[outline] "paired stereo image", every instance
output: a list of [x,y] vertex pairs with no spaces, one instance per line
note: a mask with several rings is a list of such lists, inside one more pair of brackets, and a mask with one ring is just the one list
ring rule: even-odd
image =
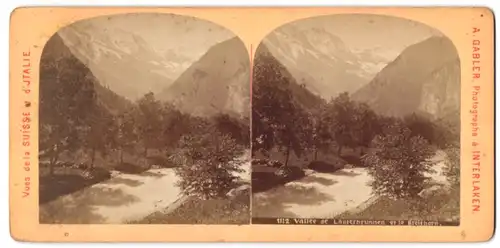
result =
[[460,125],[460,60],[452,41],[436,29],[414,21],[382,15],[354,14],[318,16],[287,23],[269,32],[254,51],[230,30],[206,20],[174,14],[138,13],[102,16],[81,20],[59,29],[47,42],[41,55],[39,93],[39,222],[45,224],[288,224],[386,225],[411,221],[428,225],[459,225]]

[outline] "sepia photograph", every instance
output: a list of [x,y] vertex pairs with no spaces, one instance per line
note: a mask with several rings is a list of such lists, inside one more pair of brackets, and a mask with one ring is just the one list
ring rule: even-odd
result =
[[93,17],[77,21],[61,28],[46,43],[41,54],[39,93],[39,223],[44,224],[248,224],[250,220],[250,60],[244,43],[229,30],[211,22],[193,17],[172,14],[133,13]]
[[343,14],[312,17],[287,23],[269,33],[257,48],[253,65],[252,108],[252,224],[318,224],[314,219],[321,219],[325,223],[347,225],[387,225],[406,221],[404,225],[412,225],[411,221],[420,225],[460,225],[460,102],[461,78],[460,61],[457,50],[451,40],[438,30],[421,23],[397,17],[368,14]]
[[18,7],[10,13],[9,58],[9,224],[11,238],[19,242],[351,242],[484,242],[494,237],[495,225],[494,87],[495,79],[494,12],[486,7],[298,7],[98,7],[82,6],[52,7]]

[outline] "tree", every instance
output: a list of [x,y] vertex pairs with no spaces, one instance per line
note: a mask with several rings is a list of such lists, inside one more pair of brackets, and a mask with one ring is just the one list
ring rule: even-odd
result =
[[115,120],[114,116],[105,108],[99,104],[95,104],[94,109],[88,117],[86,123],[86,127],[82,134],[82,139],[86,148],[90,150],[91,158],[90,167],[93,168],[95,162],[96,154],[100,153],[102,157],[106,156],[110,150],[118,146],[117,138],[118,134],[118,129]]
[[352,143],[355,145],[363,147],[368,147],[380,128],[379,125],[377,116],[373,110],[365,103],[355,103],[353,108],[353,112],[350,127],[350,135],[353,140]]
[[95,79],[84,65],[74,57],[62,57],[56,58],[48,56],[42,56],[40,67],[40,138],[39,142],[40,156],[49,158],[49,172],[51,176],[54,171],[54,166],[57,162],[61,153],[78,149],[80,141],[79,132],[83,129],[88,116],[91,112],[96,95],[94,88]]
[[227,134],[231,137],[235,139],[237,143],[244,146],[248,146],[249,138],[249,126],[241,123],[237,118],[233,117],[228,114],[216,114],[212,119],[217,129],[221,132]]
[[354,146],[356,142],[355,139],[356,132],[355,128],[357,123],[354,119],[356,108],[355,103],[351,101],[349,96],[347,92],[344,92],[328,103],[327,110],[325,114],[326,121],[329,123],[329,131],[333,136],[337,145],[337,154],[340,155],[343,147],[346,146]]
[[154,94],[150,92],[146,94],[141,98],[137,102],[138,110],[138,132],[143,142],[144,152],[143,151],[144,157],[148,157],[148,150],[152,148],[158,149],[162,147],[163,121],[162,114],[163,116],[163,107],[161,103],[157,100],[155,98]]
[[236,158],[241,154],[237,148],[235,140],[228,135],[220,132],[213,125],[209,125],[203,130],[203,134],[192,134],[183,136],[180,143],[184,156],[188,158],[189,164],[177,168],[176,171],[180,178],[178,185],[185,195],[195,195],[203,199],[222,197],[231,189],[235,187],[237,183],[236,179],[238,178],[235,173],[242,172],[241,163]]
[[413,135],[420,135],[426,139],[431,143],[442,149],[446,149],[450,146],[459,146],[460,134],[460,121],[458,112],[451,112],[446,115],[436,119],[431,116],[421,113],[414,113],[410,115],[403,117],[406,124],[412,131]]
[[446,148],[450,146],[455,147],[460,147],[460,112],[456,110],[454,111],[449,111],[446,115],[442,116],[435,121],[437,127],[435,134],[436,140],[438,141],[437,145],[442,148]]
[[136,145],[138,141],[138,135],[136,125],[137,121],[134,114],[135,110],[136,109],[132,109],[119,114],[117,118],[117,143],[120,150],[120,164],[123,164],[123,155],[125,151],[133,151],[133,149]]
[[287,108],[291,100],[290,92],[286,90],[287,79],[278,72],[279,68],[274,68],[265,66],[261,66],[259,62],[261,58],[260,56],[256,62],[255,71],[255,78],[253,86],[252,95],[252,146],[253,150],[270,151],[275,145],[275,129],[282,126],[283,110]]
[[427,161],[434,154],[427,140],[419,136],[412,136],[410,129],[405,126],[400,122],[395,122],[388,127],[384,133],[375,137],[372,145],[376,150],[365,157],[364,162],[369,168],[369,172],[374,178],[372,185],[373,190],[379,195],[387,196],[392,198],[401,199],[416,199],[424,187],[427,179],[425,174],[431,170],[431,163]]
[[289,158],[292,151],[300,158],[304,152],[312,141],[312,125],[310,121],[309,114],[299,105],[293,102],[288,107],[283,109],[283,111],[288,111],[281,117],[282,121],[277,125],[275,125],[275,132],[274,137],[276,145],[285,152],[285,157],[284,166],[288,167]]
[[189,116],[180,112],[175,106],[169,103],[165,103],[163,106],[162,115],[162,145],[167,149],[175,147],[178,143],[181,138],[184,134],[189,132]]
[[287,165],[291,151],[300,156],[304,148],[304,140],[306,129],[301,126],[307,123],[307,113],[299,103],[295,100],[290,88],[292,78],[284,73],[284,68],[270,56],[257,56],[254,68],[254,80],[252,92],[252,152],[259,151],[267,152],[276,147],[285,152],[285,166]]
[[410,129],[413,135],[420,135],[431,143],[436,144],[439,142],[436,138],[437,130],[438,127],[431,121],[430,117],[420,114],[414,113],[404,117],[404,122],[406,126]]
[[311,150],[313,154],[313,160],[317,160],[318,152],[325,152],[329,149],[331,142],[331,135],[327,127],[328,124],[326,123],[323,115],[324,111],[324,105],[320,105],[317,109],[306,110],[305,108],[300,108],[294,120],[295,129],[296,135],[301,142],[301,150],[310,152]]

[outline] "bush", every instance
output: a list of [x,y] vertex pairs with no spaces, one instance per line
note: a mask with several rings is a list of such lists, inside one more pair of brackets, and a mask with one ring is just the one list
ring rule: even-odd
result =
[[177,168],[176,172],[181,178],[178,185],[185,195],[192,195],[197,196],[202,199],[210,199],[220,197],[224,197],[227,192],[236,186],[238,177],[233,175],[242,171],[241,166],[242,161],[235,159],[242,153],[237,148],[236,141],[228,135],[224,134],[212,129],[207,131],[202,135],[191,135],[183,137],[181,141],[181,145],[185,157],[187,158],[188,164]]
[[399,123],[393,123],[384,134],[376,136],[372,142],[375,149],[373,153],[367,154],[364,158],[364,162],[369,168],[369,173],[373,176],[372,189],[379,195],[386,196],[397,199],[418,198],[418,194],[424,189],[427,179],[424,175],[431,170],[431,165],[428,161],[434,154],[432,149],[428,142],[420,136],[411,136],[411,130]]

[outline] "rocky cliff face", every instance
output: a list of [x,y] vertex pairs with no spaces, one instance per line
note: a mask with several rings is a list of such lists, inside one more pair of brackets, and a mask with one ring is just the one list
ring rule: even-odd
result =
[[368,103],[377,113],[394,116],[402,116],[413,113],[425,113],[437,119],[452,113],[459,113],[460,105],[460,62],[456,49],[450,40],[444,37],[432,37],[407,48],[394,60],[378,73],[370,83],[362,88],[353,95],[353,99]]
[[220,43],[207,50],[207,53],[194,63],[176,79],[174,83],[165,89],[158,95],[158,99],[171,102],[181,110],[196,115],[211,115],[219,112],[236,114],[245,117],[249,117],[250,105],[250,66],[248,53],[244,43],[236,37]]

